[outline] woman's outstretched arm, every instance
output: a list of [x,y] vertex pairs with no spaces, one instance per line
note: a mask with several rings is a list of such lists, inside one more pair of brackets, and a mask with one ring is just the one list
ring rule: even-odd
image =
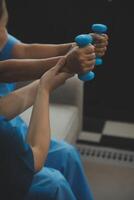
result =
[[[48,68],[53,65],[59,60],[59,57],[54,59],[51,58],[46,60],[47,59],[35,60],[12,60],[2,61],[3,65],[5,63],[6,66],[2,66],[0,70],[0,80],[3,82],[7,80],[10,82],[14,79],[14,80],[18,81],[25,80],[29,80],[30,78],[34,79],[36,75],[36,79],[39,79],[44,73],[44,67],[43,65],[45,61]],[[16,116],[32,105],[35,99],[37,87],[38,87],[38,81],[30,85],[15,91],[9,95],[0,99],[0,114],[5,116],[9,119],[10,119]],[[95,60],[94,48],[91,45],[85,48],[78,48],[76,47],[72,50],[65,56],[61,58],[66,58],[65,61],[64,65],[61,70],[65,72],[67,72],[75,74],[77,71],[81,73],[89,71],[93,69],[94,68]],[[38,66],[39,68],[41,64],[41,70],[38,70]],[[8,66],[9,62],[11,64],[12,61],[12,65]],[[30,67],[28,70],[28,62]],[[16,72],[16,68],[18,69]]]
[[54,58],[42,59],[11,59],[3,61],[0,61],[0,82],[12,82],[23,81],[39,79],[44,73],[55,65],[61,57],[52,57]]
[[75,43],[57,44],[43,44],[35,43],[29,44],[23,43],[19,43],[15,45],[14,46],[12,51],[12,55],[14,58],[25,59],[35,59],[48,58],[60,56],[64,56],[74,45],[75,47]]

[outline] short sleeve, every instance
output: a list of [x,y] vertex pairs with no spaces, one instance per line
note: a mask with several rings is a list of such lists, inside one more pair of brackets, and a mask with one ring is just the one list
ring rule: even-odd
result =
[[0,60],[3,61],[1,60],[11,59],[12,57],[11,52],[12,54],[12,49],[15,44],[20,43],[20,41],[14,37],[12,35],[8,34],[8,38],[7,42],[4,47],[0,53]]
[[8,191],[9,189],[8,194],[10,194],[10,199],[12,199],[11,197],[12,195],[14,199],[21,199],[28,191],[31,185],[34,174],[34,162],[32,150],[30,146],[24,142],[22,136],[19,131],[20,130],[11,126],[9,121],[7,121],[4,117],[0,117],[0,163],[1,161],[3,167],[1,168],[0,169],[0,176],[3,177],[0,181],[1,182],[2,181],[3,183],[0,183],[1,186],[5,182],[6,187],[9,186]]

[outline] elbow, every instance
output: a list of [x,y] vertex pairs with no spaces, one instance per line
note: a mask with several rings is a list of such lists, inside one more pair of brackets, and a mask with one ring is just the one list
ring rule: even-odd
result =
[[13,57],[17,59],[22,59],[26,58],[26,50],[28,45],[24,44],[25,43],[22,43],[14,45],[12,52]]
[[45,154],[41,152],[43,151],[39,151],[41,150],[35,147],[32,148],[33,153],[34,163],[34,168],[35,172],[37,172],[41,170],[44,166],[45,158],[47,156],[43,155]]
[[38,162],[34,162],[34,168],[35,172],[39,172],[43,167],[45,165],[39,162],[37,163]]

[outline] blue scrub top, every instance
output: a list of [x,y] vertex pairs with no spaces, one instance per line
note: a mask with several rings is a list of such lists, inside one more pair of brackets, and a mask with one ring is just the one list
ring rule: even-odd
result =
[[[6,44],[2,50],[1,52],[0,50],[0,61],[7,60],[7,59],[11,59],[12,57],[12,50],[13,46],[17,43],[19,43],[21,42],[14,37],[9,34],[8,35],[8,39]],[[4,96],[8,94],[15,89],[15,83],[8,84],[2,83],[0,83],[0,96]]]
[[[20,43],[20,41],[14,37],[9,34],[8,33],[8,38],[7,42],[2,50],[1,52],[0,50],[0,61],[11,59],[12,59],[12,51],[13,47],[15,44]],[[22,133],[23,137],[24,140],[26,136],[26,134],[28,129],[26,124],[24,122],[20,117],[17,117],[13,119],[9,122],[12,124],[12,127],[18,127],[20,132]],[[8,84],[4,83],[0,83],[0,96],[4,96],[7,95],[15,89],[16,84],[14,83]]]
[[[26,135],[27,131],[27,127],[26,125],[20,117],[17,117],[9,121],[7,121],[4,117],[0,116],[0,199],[8,200],[11,199],[15,199],[19,200],[24,199],[24,197],[30,187],[34,173],[34,164],[32,151],[29,145],[24,142],[25,140]],[[6,44],[0,53],[0,61],[6,60],[12,58],[12,50],[13,46],[17,43],[20,43],[20,41],[8,34],[8,39]],[[4,96],[8,94],[14,90],[15,88],[15,83],[9,84],[4,83],[0,83],[0,96]]]
[[31,148],[28,144],[24,142],[23,138],[18,128],[14,128],[5,118],[0,116],[0,194],[1,198],[5,200],[14,199],[20,200],[24,198],[28,191],[32,182],[33,177],[35,172],[34,171],[34,163],[33,154]]

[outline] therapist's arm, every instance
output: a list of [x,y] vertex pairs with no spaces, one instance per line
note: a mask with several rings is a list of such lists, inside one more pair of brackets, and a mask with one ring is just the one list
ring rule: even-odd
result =
[[9,120],[10,120],[17,116],[33,105],[36,97],[38,85],[39,84],[39,80],[37,80],[32,83],[11,93],[8,95],[0,98],[0,115],[4,116]]
[[45,74],[42,77],[39,84],[36,98],[30,122],[28,134],[27,141],[31,146],[33,151],[34,158],[35,168],[37,171],[41,169],[44,165],[48,152],[50,141],[50,129],[49,108],[49,99],[50,93],[65,82],[68,78],[72,77],[73,76],[69,74],[64,72],[60,72],[62,67],[64,66],[64,61],[66,60],[60,60],[56,66]]
[[33,152],[34,162],[35,171],[38,171],[43,167],[47,156],[50,143],[50,130],[49,111],[49,93],[48,93],[40,88],[39,87],[33,110],[32,115],[30,122],[29,129],[27,137],[27,141],[31,147]]

